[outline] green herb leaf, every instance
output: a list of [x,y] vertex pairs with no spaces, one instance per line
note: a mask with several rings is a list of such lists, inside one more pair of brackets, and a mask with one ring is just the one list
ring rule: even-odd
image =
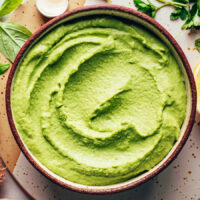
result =
[[174,0],[172,1],[177,2],[185,4],[189,3],[189,0]]
[[4,1],[0,9],[0,17],[8,14],[14,10],[15,9],[21,4],[22,0],[4,0]]
[[188,14],[188,11],[183,7],[181,8],[176,8],[170,15],[170,19],[173,20],[177,20],[178,18],[182,18],[180,19],[185,20]]
[[2,63],[0,63],[0,75],[4,73],[10,66],[10,64]]
[[172,6],[176,8],[180,8],[181,10],[172,14],[171,19],[175,20],[176,19],[179,17],[184,18],[186,18],[185,15],[187,12],[187,10],[185,9],[182,10],[187,4],[184,2],[188,2],[188,0],[176,0],[172,1],[164,0],[156,0],[159,2],[164,3],[160,6],[156,6],[151,3],[150,0],[147,0],[148,3],[146,3],[141,0],[133,0],[135,5],[138,9],[138,11],[145,13],[153,18],[155,17],[157,11],[162,8],[166,6]]
[[199,38],[195,40],[195,45],[198,51],[200,51],[200,38]]
[[200,27],[200,22],[199,9],[198,11],[197,7],[198,9],[197,4],[194,4],[191,9],[190,9],[188,13],[188,17],[185,23],[183,24],[182,29],[189,29],[194,28],[199,29]]
[[134,0],[134,3],[135,5],[138,9],[138,11],[142,12],[152,17],[153,18],[154,18],[157,10],[157,7],[153,5],[153,4],[149,2],[150,3],[146,3],[141,0]]
[[200,12],[200,0],[197,0],[197,4],[198,16]]
[[27,28],[15,22],[6,22],[4,23],[0,23],[0,52],[4,54],[4,56],[12,62],[13,62],[16,56],[20,49],[27,40],[32,34]]
[[[171,6],[175,8],[175,10],[170,14],[170,18],[171,20],[175,20],[179,18],[182,20],[186,20],[182,27],[182,29],[190,29],[194,28],[196,29],[200,29],[200,0],[156,0],[161,3],[163,4],[159,6],[157,6],[153,5],[149,0],[147,0],[148,3],[142,1],[144,0],[133,0],[136,7],[137,7],[138,11],[140,11],[154,18],[157,11],[162,8],[166,6]],[[196,44],[198,50],[200,51],[200,39],[199,39],[195,42],[195,46]]]
[[181,15],[180,16],[181,20],[185,20],[188,14],[188,12],[183,6],[181,10]]
[[170,19],[173,20],[177,20],[181,15],[181,8],[176,8],[170,15]]

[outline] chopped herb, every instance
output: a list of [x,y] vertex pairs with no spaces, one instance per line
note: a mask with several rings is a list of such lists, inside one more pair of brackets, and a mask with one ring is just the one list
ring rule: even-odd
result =
[[198,51],[200,51],[200,38],[199,38],[195,40],[195,45]]

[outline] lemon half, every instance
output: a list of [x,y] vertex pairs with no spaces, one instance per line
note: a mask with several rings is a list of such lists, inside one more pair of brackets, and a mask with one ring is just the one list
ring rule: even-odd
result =
[[193,72],[196,84],[197,92],[197,111],[200,115],[200,61],[195,67]]

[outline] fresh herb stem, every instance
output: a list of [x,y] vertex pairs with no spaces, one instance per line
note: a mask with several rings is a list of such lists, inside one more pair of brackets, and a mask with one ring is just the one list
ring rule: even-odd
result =
[[158,10],[164,7],[169,5],[170,4],[166,3],[162,5],[158,7],[157,6],[157,10]]
[[185,4],[177,2],[168,1],[162,0],[156,0],[159,2],[165,3],[165,6],[169,5],[176,6],[185,7],[188,5],[186,4]]
[[[162,8],[166,6],[174,6],[173,2],[167,2],[162,5],[157,7],[156,10],[157,11]],[[186,6],[188,6],[184,4],[184,8]],[[164,1],[163,0],[163,2],[164,2]]]
[[200,0],[197,0],[197,8],[199,12],[200,9]]
[[151,1],[149,0],[147,0],[148,3],[152,5]]
[[[188,18],[191,18],[191,16],[190,12],[188,12]],[[187,5],[189,11],[190,11],[190,5],[188,3],[188,7]]]
[[[157,0],[160,2],[165,3],[160,6],[156,7],[156,11],[157,11],[162,8],[166,6],[172,5],[173,7],[176,3],[176,5],[181,6],[187,6],[187,4],[185,4],[174,2],[162,0]],[[151,5],[153,5],[150,0],[147,0],[147,2]]]

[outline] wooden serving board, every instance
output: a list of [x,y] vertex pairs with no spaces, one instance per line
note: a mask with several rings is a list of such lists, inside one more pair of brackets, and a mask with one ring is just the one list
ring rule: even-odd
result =
[[[0,76],[0,154],[9,171],[26,192],[34,199],[43,200],[51,199],[88,200],[127,200],[162,200],[176,199],[195,200],[200,199],[200,125],[199,127],[200,116],[197,116],[195,125],[188,141],[178,158],[165,170],[153,179],[147,183],[134,189],[119,194],[99,196],[97,195],[86,195],[80,194],[64,189],[53,183],[38,172],[26,159],[16,143],[9,126],[6,113],[5,100],[5,88],[9,70],[7,72]],[[175,37],[185,53],[192,68],[200,61],[200,54],[194,49],[194,41],[200,34],[192,35],[188,35],[188,32],[180,30],[180,28],[183,22],[181,21],[172,22],[169,20],[170,8],[166,8],[165,11],[158,13],[157,20]],[[47,21],[37,10],[35,4],[35,0],[27,0],[10,16],[9,21],[15,21],[25,26],[33,32],[34,32]],[[69,0],[69,9],[80,7],[86,5],[91,5],[99,3],[105,3],[105,0]],[[113,0],[113,3],[134,8],[133,0]],[[8,62],[1,53],[0,55],[0,62]]]
[[[16,165],[16,164],[19,158],[21,152],[11,132],[7,118],[5,102],[5,89],[8,75],[10,70],[7,70],[4,74],[0,76],[0,156],[3,160],[12,175]],[[38,11],[35,4],[35,0],[26,0],[16,9],[8,20],[9,21],[14,21],[19,23],[23,25],[29,29],[33,33],[37,30],[45,23],[49,20],[41,15]],[[85,0],[69,0],[69,4],[68,9],[69,10],[84,6]],[[0,62],[6,63],[10,63],[9,62],[0,52]]]
[[[18,146],[15,141],[10,129],[7,118],[5,106],[5,89],[8,73],[9,75],[9,70],[1,76],[0,77],[0,132],[0,150],[1,156],[3,159],[10,172],[12,173],[14,169],[16,163],[18,159],[20,154],[20,150]],[[25,26],[34,33],[37,29],[41,27],[48,19],[44,18],[38,11],[35,4],[35,0],[27,0],[19,6],[14,12],[8,21],[15,21]],[[79,7],[83,6],[85,2],[85,0],[69,0],[69,5],[68,9],[70,10]],[[0,54],[0,62],[8,62],[2,54]]]

